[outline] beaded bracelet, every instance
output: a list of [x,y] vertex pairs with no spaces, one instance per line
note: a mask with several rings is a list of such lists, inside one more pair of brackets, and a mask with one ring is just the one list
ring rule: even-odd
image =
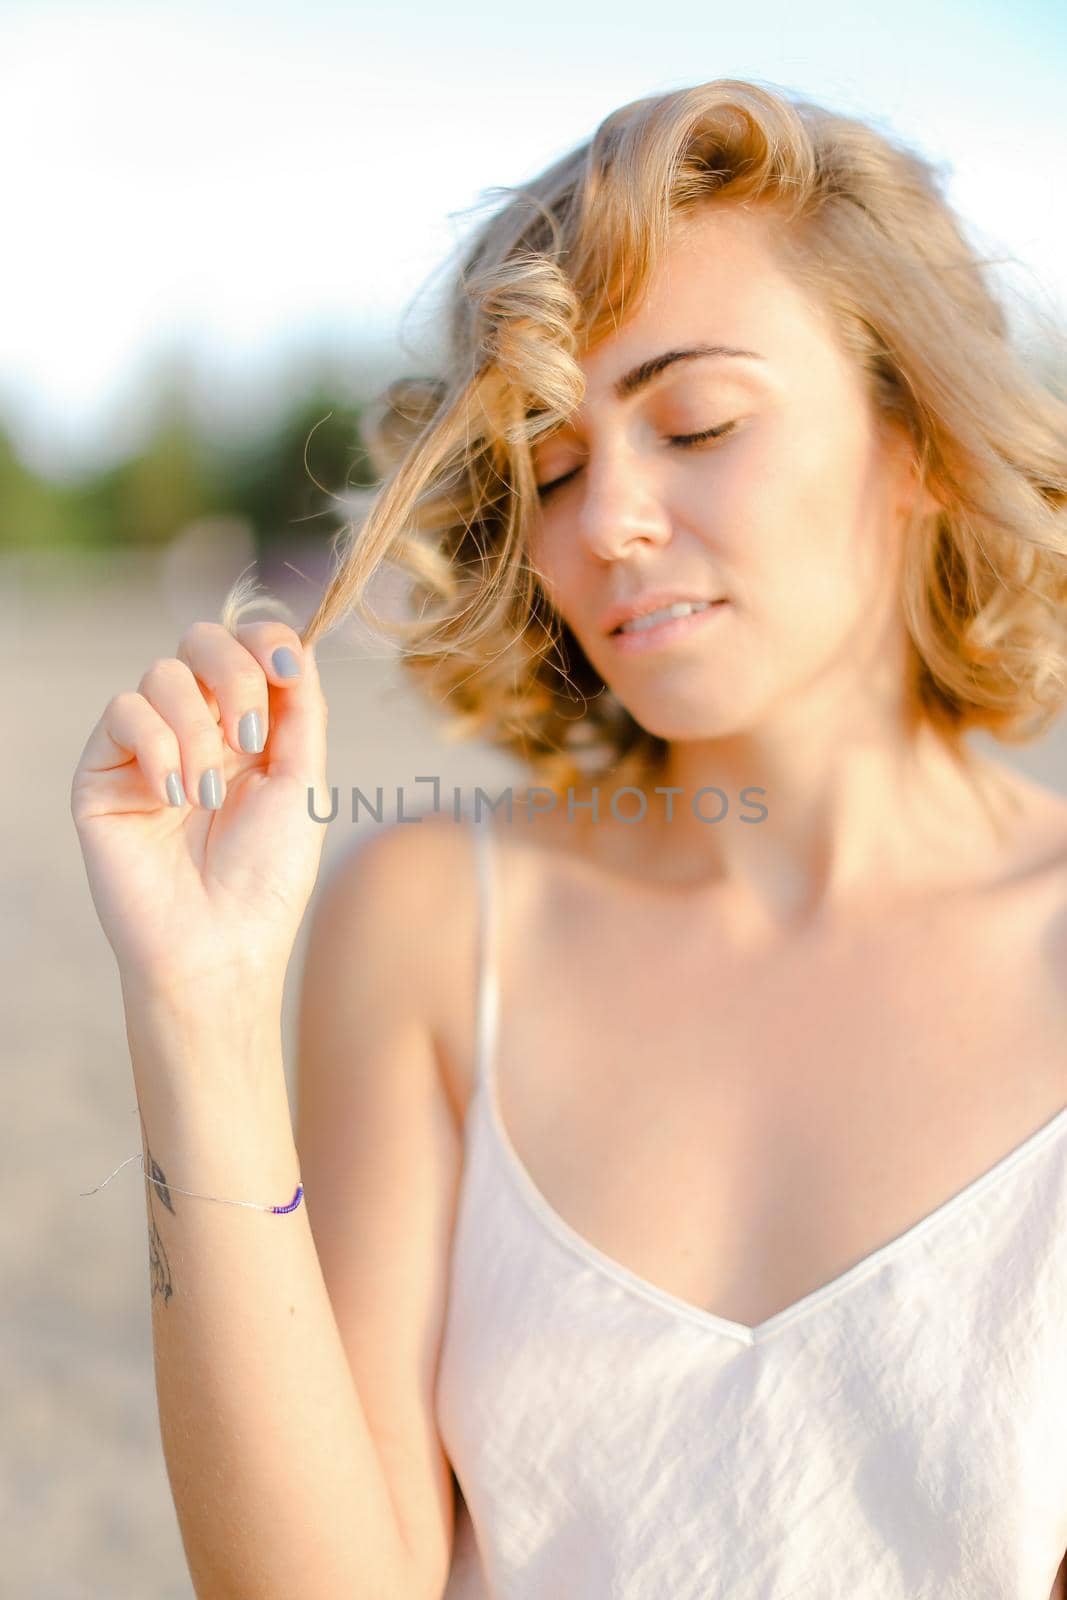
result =
[[[287,1205],[263,1205],[253,1202],[225,1199],[182,1189],[170,1183],[143,1173],[147,1180],[164,1189],[199,1198],[251,1208],[278,1214],[282,1214],[294,1211],[300,1204],[304,1192],[302,1182],[298,1182],[293,1198]],[[100,1184],[89,1191],[81,1191],[84,1198],[93,1194],[103,1187],[131,1161],[141,1160],[143,1170],[144,1159],[143,1152],[138,1152],[122,1163]]]

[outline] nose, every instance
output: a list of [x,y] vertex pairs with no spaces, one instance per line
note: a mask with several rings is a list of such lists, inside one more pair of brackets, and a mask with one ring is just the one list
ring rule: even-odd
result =
[[583,492],[578,512],[579,535],[590,554],[602,561],[618,560],[638,544],[661,545],[671,537],[670,517],[647,461],[636,452],[623,446],[591,454],[583,474]]

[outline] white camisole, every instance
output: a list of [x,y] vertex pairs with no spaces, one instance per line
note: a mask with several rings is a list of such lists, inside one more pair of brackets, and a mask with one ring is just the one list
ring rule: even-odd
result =
[[493,840],[489,824],[473,824],[481,899],[476,1081],[467,1115],[445,1322],[435,1392],[438,1427],[462,1493],[446,1600],[1004,1600],[1047,1600],[1067,1543],[1067,1107],[955,1197],[822,1287],[753,1328],[721,1318],[652,1285],[586,1241],[551,1207],[519,1160],[502,1124],[495,1077],[497,990],[492,917]]

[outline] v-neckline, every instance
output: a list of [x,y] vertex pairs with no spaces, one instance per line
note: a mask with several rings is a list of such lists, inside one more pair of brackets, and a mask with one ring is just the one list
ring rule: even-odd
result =
[[1067,1126],[1067,1105],[981,1174],[906,1229],[829,1280],[753,1326],[720,1316],[652,1283],[593,1244],[564,1219],[539,1188],[512,1143],[502,1117],[495,1075],[491,1070],[480,1075],[473,1100],[483,1114],[490,1136],[514,1187],[529,1213],[566,1247],[589,1266],[647,1300],[708,1331],[718,1333],[749,1347],[762,1342],[855,1286],[969,1204],[1054,1140]]

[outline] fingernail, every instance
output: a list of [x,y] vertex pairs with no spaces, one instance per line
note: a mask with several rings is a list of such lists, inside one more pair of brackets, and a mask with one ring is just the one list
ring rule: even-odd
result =
[[202,775],[199,786],[199,798],[201,806],[208,809],[220,809],[222,804],[221,786],[219,774],[217,769],[209,769]]
[[185,794],[180,775],[177,771],[169,773],[166,779],[166,791],[169,803],[173,806],[181,806],[187,803]]
[[283,677],[294,677],[299,676],[301,670],[299,661],[294,652],[288,647],[279,647],[272,653],[272,663],[276,672]]
[[238,730],[239,742],[242,750],[251,753],[257,753],[262,751],[264,744],[260,715],[256,709],[246,713],[240,718]]

